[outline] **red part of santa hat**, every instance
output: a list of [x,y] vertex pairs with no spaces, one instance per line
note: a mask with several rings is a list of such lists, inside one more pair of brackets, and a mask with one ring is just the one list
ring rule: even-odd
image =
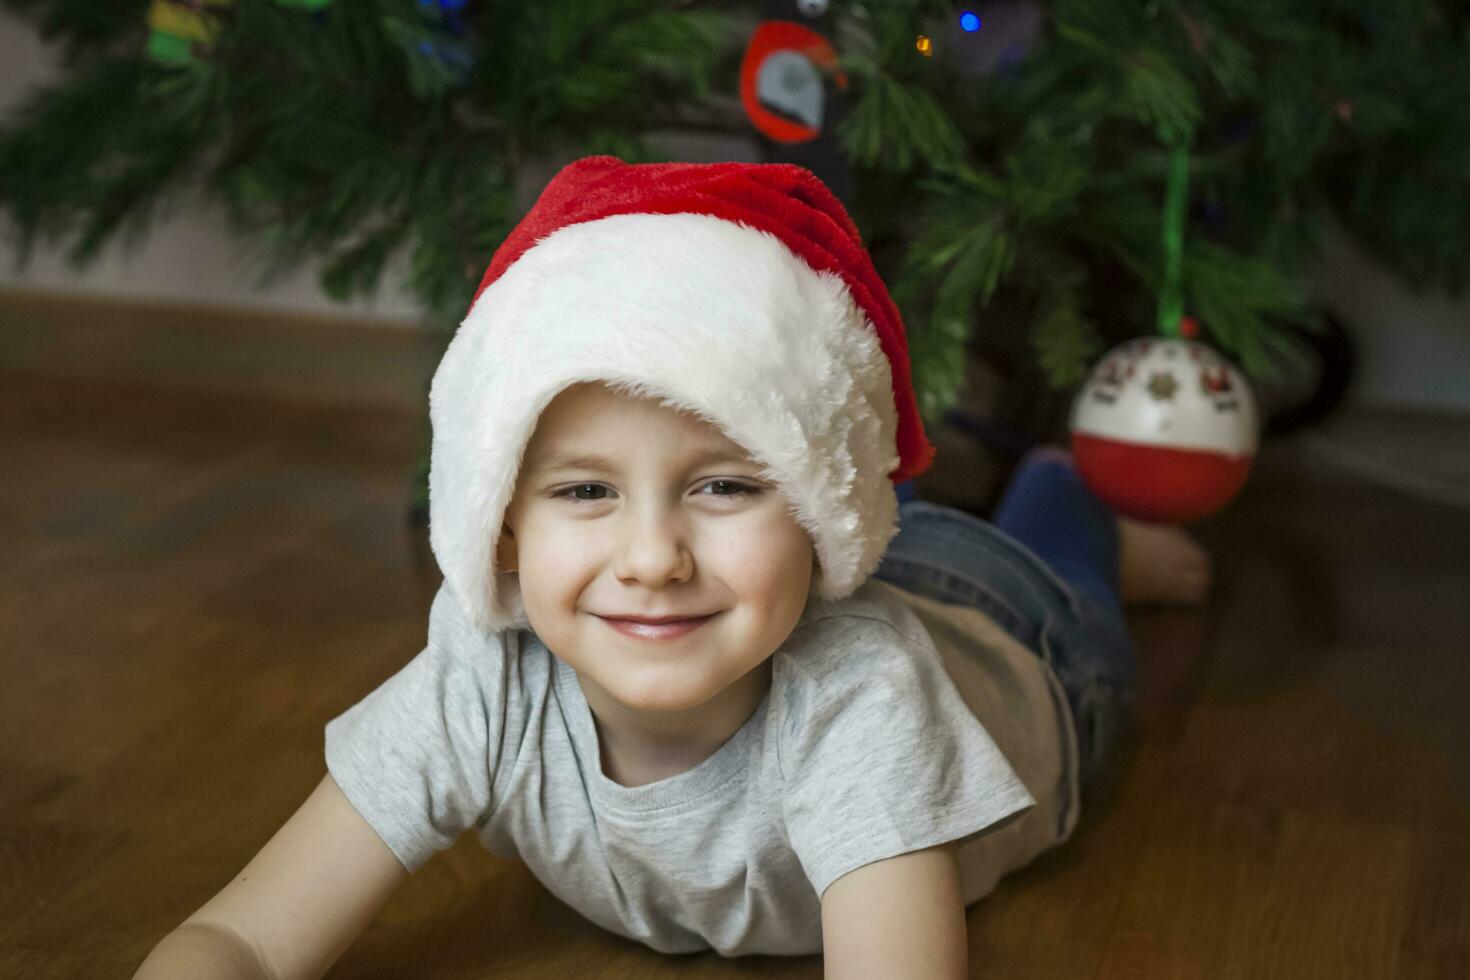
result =
[[561,227],[620,214],[698,213],[737,222],[774,234],[815,271],[839,274],[868,318],[891,365],[898,424],[899,468],[888,476],[895,483],[911,479],[928,468],[936,452],[925,436],[913,389],[905,330],[899,311],[873,265],[857,227],[831,190],[809,170],[792,164],[717,163],[713,164],[663,163],[630,165],[610,156],[592,156],[570,163],[550,181],[533,207],[497,250],[476,292],[476,298],[528,249]]
[[759,459],[813,538],[820,569],[817,588],[829,600],[849,594],[875,570],[897,526],[893,484],[921,473],[934,458],[915,401],[903,323],[847,212],[812,172],[790,164],[629,164],[604,155],[576,161],[559,172],[493,257],[468,314],[444,355],[431,386],[430,540],[447,583],[476,625],[486,630],[526,624],[515,574],[496,572],[494,549],[526,445],[542,410],[562,389],[582,381],[602,381],[706,417]]

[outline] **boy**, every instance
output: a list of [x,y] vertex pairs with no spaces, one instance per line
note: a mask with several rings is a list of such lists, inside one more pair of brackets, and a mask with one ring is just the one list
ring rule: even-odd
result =
[[845,211],[812,174],[791,165],[629,165],[600,156],[564,168],[494,257],[470,312],[439,366],[432,389],[431,542],[446,579],[431,608],[427,647],[405,667],[326,728],[327,778],[243,872],[157,947],[138,975],[320,976],[407,875],[472,827],[493,853],[521,857],[551,891],[599,925],[665,952],[824,954],[828,976],[963,977],[967,969],[964,910],[1008,872],[1068,838],[1130,700],[1131,652],[1116,605],[1117,527],[1062,460],[1042,454],[1024,467],[996,520],[1021,530],[1040,513],[1066,533],[1032,535],[1066,579],[1005,533],[953,510],[897,497],[933,457],[914,403],[902,324]]

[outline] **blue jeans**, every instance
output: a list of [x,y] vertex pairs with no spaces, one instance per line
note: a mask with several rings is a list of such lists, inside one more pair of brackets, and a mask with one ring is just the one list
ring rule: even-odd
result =
[[912,483],[899,484],[900,528],[875,575],[880,579],[931,599],[978,608],[1049,664],[1063,687],[1077,730],[1081,787],[1088,791],[1108,766],[1120,734],[1131,721],[1135,688],[1134,648],[1123,615],[1118,585],[1118,542],[1114,516],[1083,484],[1068,456],[1056,450],[1044,449],[1029,454],[1018,467],[990,523],[962,511],[917,499]]

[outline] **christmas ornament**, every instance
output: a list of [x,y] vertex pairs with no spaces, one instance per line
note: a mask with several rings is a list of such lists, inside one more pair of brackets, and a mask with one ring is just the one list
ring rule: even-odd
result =
[[1180,523],[1196,520],[1218,511],[1236,495],[1250,471],[1258,443],[1258,416],[1254,398],[1242,374],[1222,356],[1198,341],[1163,337],[1134,339],[1113,350],[1096,367],[1073,405],[1070,445],[1080,474],[1093,492],[1113,510],[1146,521]]
[[220,28],[218,11],[230,6],[234,0],[152,0],[146,18],[150,31],[147,43],[147,56],[155,62],[180,65],[190,64],[206,53]]
[[740,70],[740,94],[743,107],[757,129],[772,140],[783,143],[811,142],[821,136],[825,112],[825,76],[831,74],[838,88],[846,88],[847,77],[837,69],[838,59],[832,44],[820,34],[800,24],[789,21],[768,21],[759,25],[747,47]]
[[1188,135],[1167,140],[1173,144],[1164,215],[1164,285],[1160,294],[1159,326],[1162,337],[1133,339],[1103,357],[1079,392],[1071,410],[1071,447],[1080,474],[1091,490],[1115,512],[1146,521],[1184,524],[1213,514],[1235,497],[1251,469],[1258,443],[1259,421],[1254,397],[1243,375],[1223,357],[1195,339],[1199,324],[1182,314],[1181,265],[1185,199],[1188,170]]
[[[147,43],[147,56],[155,62],[180,65],[190,64],[202,57],[208,57],[211,46],[221,27],[221,18],[235,0],[152,0],[146,18],[150,31]],[[279,6],[307,11],[319,19],[333,0],[274,0]]]

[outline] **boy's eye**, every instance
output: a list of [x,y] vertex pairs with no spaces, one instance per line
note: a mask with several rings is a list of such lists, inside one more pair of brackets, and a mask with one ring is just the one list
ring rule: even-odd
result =
[[571,496],[575,499],[580,500],[596,500],[604,498],[594,496],[582,496],[578,493],[584,490],[596,492],[599,491],[605,492],[606,488],[597,484],[582,484],[559,491],[552,496],[557,497]]
[[723,492],[719,491],[712,495],[727,496],[733,496],[743,494],[753,494],[759,491],[755,488],[735,481],[722,479],[711,481],[705,484],[701,489],[708,487],[720,487],[725,488]]
[[[555,492],[551,496],[556,499],[566,497],[579,501],[592,501],[606,499],[607,488],[599,484],[578,484]],[[759,492],[759,488],[731,480],[721,479],[707,482],[700,487],[701,491],[712,487],[717,488],[714,492],[706,495],[721,496],[755,495]],[[589,491],[591,495],[583,495],[582,491]]]

